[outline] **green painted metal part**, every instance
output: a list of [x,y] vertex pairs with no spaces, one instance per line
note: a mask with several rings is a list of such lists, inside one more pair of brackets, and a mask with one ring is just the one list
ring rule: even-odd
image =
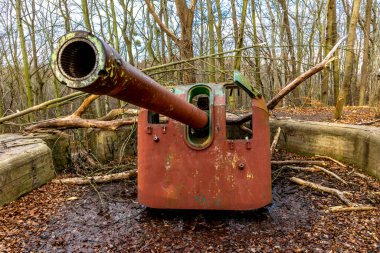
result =
[[197,84],[193,86],[188,90],[187,101],[187,102],[191,103],[192,99],[197,96],[200,95],[207,95],[209,99],[209,106],[210,110],[208,112],[208,125],[206,126],[208,134],[208,135],[202,138],[197,138],[191,135],[191,128],[190,126],[186,126],[186,140],[189,145],[193,148],[199,150],[207,148],[212,142],[213,138],[213,131],[212,122],[213,124],[212,115],[212,109],[214,104],[213,100],[214,101],[212,89],[208,86],[204,84]]
[[246,91],[251,98],[261,98],[262,96],[260,92],[252,86],[252,85],[246,77],[242,75],[239,71],[235,70],[234,73],[234,83]]

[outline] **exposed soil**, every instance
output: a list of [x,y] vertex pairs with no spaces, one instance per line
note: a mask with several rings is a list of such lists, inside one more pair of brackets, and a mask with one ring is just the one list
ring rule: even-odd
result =
[[[272,117],[277,118],[288,118],[300,120],[316,121],[327,122],[332,122],[348,124],[361,124],[378,120],[380,120],[380,118],[374,107],[351,107],[349,106],[344,108],[344,112],[342,118],[338,120],[334,120],[334,107],[327,107],[319,106],[317,107],[312,107],[280,108],[275,108],[272,112]],[[372,126],[380,127],[380,121],[370,124]]]
[[[273,167],[273,203],[263,209],[247,212],[153,210],[139,205],[136,201],[136,180],[85,187],[65,186],[50,183],[14,202],[0,209],[0,252],[179,252],[346,252],[380,252],[380,209],[371,211],[336,213],[326,212],[327,208],[343,204],[336,197],[298,186],[289,181],[289,177],[296,176],[307,180],[354,193],[348,198],[355,203],[370,205],[380,208],[380,196],[375,194],[380,191],[380,183],[369,177],[363,178],[354,174],[351,168],[345,169],[329,162],[329,169],[351,183],[348,186],[322,173],[299,172],[281,168]],[[276,154],[276,160],[297,158],[304,159],[284,152]]]

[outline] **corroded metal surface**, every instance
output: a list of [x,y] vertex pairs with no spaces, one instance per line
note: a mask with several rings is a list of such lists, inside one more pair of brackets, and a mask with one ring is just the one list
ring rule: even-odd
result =
[[94,94],[107,95],[159,113],[196,128],[201,128],[207,125],[208,121],[208,115],[203,111],[176,96],[139,70],[122,60],[121,56],[113,49],[101,40],[88,32],[77,31],[66,35],[62,37],[52,57],[52,69],[58,80],[71,88]]
[[[237,210],[249,210],[259,208],[270,203],[271,199],[271,187],[268,114],[263,99],[252,99],[253,120],[252,127],[253,135],[252,139],[230,140],[226,139],[226,117],[223,86],[219,85],[209,85],[214,95],[213,122],[214,134],[212,144],[205,149],[197,150],[186,144],[184,133],[184,126],[175,121],[171,120],[166,124],[147,124],[147,110],[143,110],[139,115],[138,140],[138,199],[140,203],[153,208]],[[185,100],[187,92],[191,87],[177,87],[175,93]],[[155,138],[160,140],[155,142]]]
[[[109,95],[145,108],[140,111],[138,121],[138,200],[141,204],[154,208],[179,209],[250,210],[262,207],[271,202],[271,184],[268,111],[264,101],[259,95],[252,96],[252,135],[242,139],[228,139],[227,134],[225,84],[198,84],[190,86],[176,86],[169,91],[141,72],[127,63],[109,46],[94,36],[86,32],[74,32],[65,36],[60,40],[58,48],[53,56],[52,68],[57,78],[71,88],[94,94]],[[152,113],[152,111],[168,116],[169,120],[161,123],[158,115]],[[240,77],[244,87],[249,85]]]

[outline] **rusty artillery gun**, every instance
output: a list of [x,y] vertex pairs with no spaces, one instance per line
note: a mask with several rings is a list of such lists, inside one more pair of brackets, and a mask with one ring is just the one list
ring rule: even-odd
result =
[[[248,85],[240,75],[236,73],[236,83],[248,92],[250,108],[252,112],[250,128],[253,133],[241,139],[228,138],[228,123],[226,119],[226,94],[231,88],[231,84],[197,84],[185,86],[177,86],[167,89],[123,60],[117,52],[97,37],[87,32],[78,31],[67,34],[61,38],[52,57],[52,69],[58,80],[67,87],[93,94],[107,95],[141,107],[138,117],[138,202],[152,208],[179,209],[249,210],[263,207],[271,202],[270,140],[268,110],[263,98]],[[166,121],[160,115],[167,116]]]

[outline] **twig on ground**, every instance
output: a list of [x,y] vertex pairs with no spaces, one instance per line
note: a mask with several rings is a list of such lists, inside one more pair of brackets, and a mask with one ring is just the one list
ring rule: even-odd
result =
[[287,165],[280,168],[283,169],[290,169],[299,171],[308,172],[317,172],[321,170],[315,167],[317,166],[313,167],[303,167],[291,166]]
[[343,202],[348,206],[351,207],[355,205],[348,199],[344,196],[345,192],[343,192],[337,189],[323,186],[312,182],[308,181],[295,177],[291,177],[290,180],[293,182],[303,186],[306,186],[315,190],[318,190],[324,192],[329,193],[336,196]]
[[270,148],[270,153],[273,154],[273,150],[274,151],[276,147],[280,136],[281,130],[281,129],[282,128],[278,127],[275,135],[273,139],[273,141]]
[[271,161],[271,164],[274,165],[283,165],[281,166],[288,165],[304,164],[311,165],[315,165],[326,166],[326,163],[322,161],[306,160],[287,160],[283,161]]
[[113,181],[128,179],[138,174],[136,169],[134,170],[118,173],[107,175],[100,176],[86,177],[76,177],[74,178],[56,179],[51,182],[57,183],[70,184],[81,185],[93,183],[105,183]]
[[353,172],[354,175],[355,173],[355,175],[364,179],[369,179],[371,178],[361,173],[357,172]]
[[364,211],[375,210],[378,208],[371,206],[353,206],[349,207],[343,206],[334,206],[329,208],[328,211],[333,212],[341,212],[358,211]]
[[347,182],[340,177],[334,173],[322,167],[318,166],[315,165],[314,167],[324,172],[325,173],[330,175],[342,182],[342,183],[347,184]]
[[347,168],[347,165],[344,164],[328,156],[319,155],[315,155],[315,157],[320,158],[327,159],[334,162],[335,163],[345,168]]

